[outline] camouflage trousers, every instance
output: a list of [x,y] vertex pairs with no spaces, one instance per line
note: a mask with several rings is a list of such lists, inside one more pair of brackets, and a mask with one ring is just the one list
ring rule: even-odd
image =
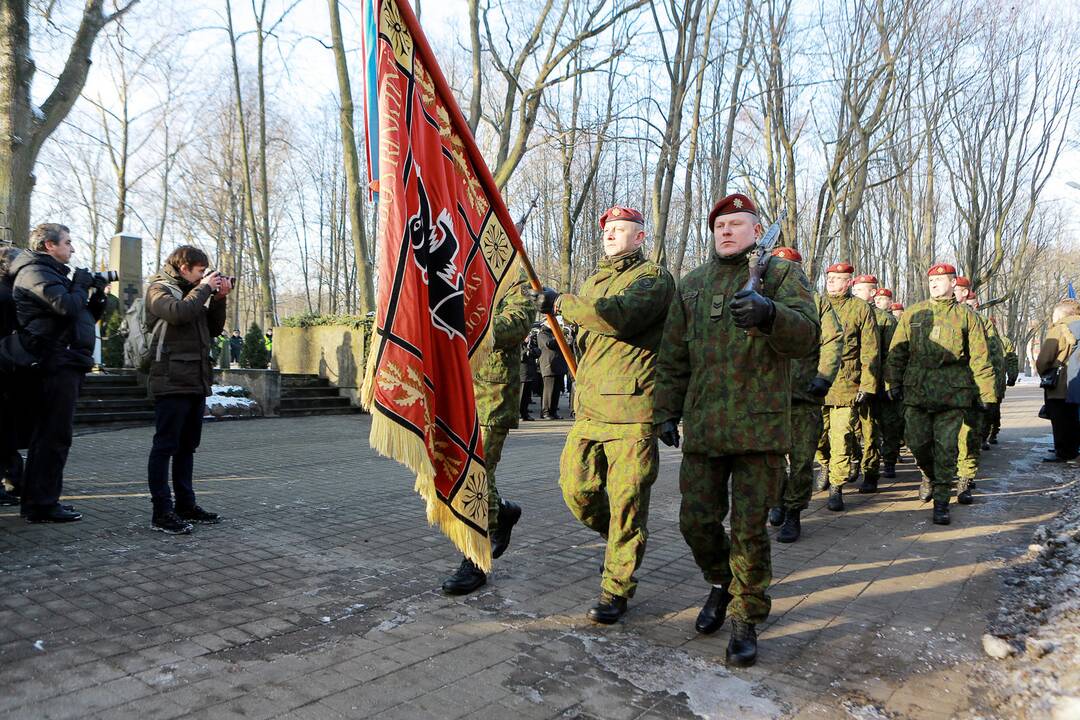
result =
[[964,421],[965,409],[956,408],[934,411],[912,406],[905,406],[905,424],[908,444],[919,467],[930,478],[934,500],[947,502],[950,498],[953,481],[957,474],[957,462],[961,431]]
[[894,465],[898,462],[900,451],[904,436],[904,416],[902,403],[881,399],[880,404],[881,448],[881,458],[884,463]]
[[813,492],[813,468],[815,452],[822,436],[824,422],[821,405],[793,400],[791,407],[792,447],[788,457],[788,469],[786,477],[782,478],[782,487],[779,501],[769,502],[774,506],[780,505],[787,510],[803,509],[807,508]]
[[505,441],[509,432],[509,428],[484,425],[481,428],[485,463],[487,470],[489,508],[488,529],[489,533],[495,531],[498,527],[498,513],[501,501],[496,482],[496,470],[501,458]]
[[845,406],[824,406],[823,411],[823,430],[818,446],[817,460],[820,465],[828,468],[829,479],[831,486],[840,486],[848,481],[855,452],[857,421],[858,417],[853,407]]
[[880,402],[874,398],[854,409],[857,416],[857,436],[854,445],[854,456],[859,459],[864,479],[875,482],[880,478],[881,448]]
[[[769,536],[765,530],[769,498],[775,496],[777,486],[784,477],[784,457],[776,454],[753,454],[716,457],[683,453],[679,482],[682,499],[680,513],[680,529],[707,583],[726,586],[732,597],[728,610],[729,615],[754,624],[761,624],[769,615],[772,600],[766,593],[772,578]],[[730,511],[730,540],[724,529],[723,521]],[[729,479],[731,500],[729,508]]]
[[657,477],[659,460],[657,441],[651,424],[612,424],[579,419],[570,429],[560,460],[560,484],[565,502],[576,518],[606,539],[602,591],[622,597],[633,597],[637,584],[634,574],[643,559],[648,536],[647,523],[651,488]]
[[989,418],[986,412],[976,407],[963,409],[963,421],[960,433],[957,466],[957,477],[968,479],[975,479],[977,475],[979,462],[982,450],[982,445],[989,433]]

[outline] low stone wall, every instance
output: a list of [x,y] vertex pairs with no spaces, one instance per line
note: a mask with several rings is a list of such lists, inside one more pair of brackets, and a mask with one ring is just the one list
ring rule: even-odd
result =
[[226,370],[216,369],[214,372],[215,384],[224,385],[236,385],[244,388],[248,391],[250,398],[256,401],[262,409],[262,417],[275,417],[279,415],[281,398],[281,381],[279,372],[272,369],[232,369]]
[[325,378],[338,387],[342,395],[349,397],[353,405],[359,406],[359,393],[364,374],[368,342],[367,333],[362,329],[341,325],[304,327],[275,327],[272,368],[282,373],[294,374],[315,374]]

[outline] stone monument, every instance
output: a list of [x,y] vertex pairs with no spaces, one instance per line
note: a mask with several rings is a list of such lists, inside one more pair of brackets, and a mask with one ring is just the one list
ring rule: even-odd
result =
[[142,298],[143,291],[142,238],[134,235],[120,234],[113,236],[110,243],[110,258],[109,269],[119,271],[119,281],[110,285],[110,292],[118,298],[123,312],[128,311],[137,298]]

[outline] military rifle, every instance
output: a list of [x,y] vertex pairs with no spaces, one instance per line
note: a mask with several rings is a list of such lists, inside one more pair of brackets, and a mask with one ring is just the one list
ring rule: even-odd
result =
[[772,251],[776,245],[781,232],[781,223],[787,215],[786,209],[782,209],[775,220],[768,228],[755,246],[749,257],[749,280],[743,289],[760,293],[762,288],[762,282]]
[[988,301],[984,303],[980,303],[977,309],[980,311],[986,310],[996,305],[1001,304],[1005,302],[1009,299],[1009,295],[1007,294]]

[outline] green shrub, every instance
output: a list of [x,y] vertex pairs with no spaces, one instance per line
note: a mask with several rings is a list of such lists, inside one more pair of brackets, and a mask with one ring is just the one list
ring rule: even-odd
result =
[[112,368],[122,368],[124,364],[124,351],[125,337],[121,333],[124,317],[123,312],[113,312],[108,315],[103,327],[101,351],[101,366]]
[[375,319],[370,316],[348,315],[332,315],[312,313],[301,313],[301,314],[285,318],[280,322],[280,326],[300,328],[322,326],[335,326],[339,325],[369,331]]
[[258,323],[252,323],[244,338],[244,345],[239,359],[240,367],[245,368],[265,369],[269,364],[270,354],[265,344],[265,336]]

